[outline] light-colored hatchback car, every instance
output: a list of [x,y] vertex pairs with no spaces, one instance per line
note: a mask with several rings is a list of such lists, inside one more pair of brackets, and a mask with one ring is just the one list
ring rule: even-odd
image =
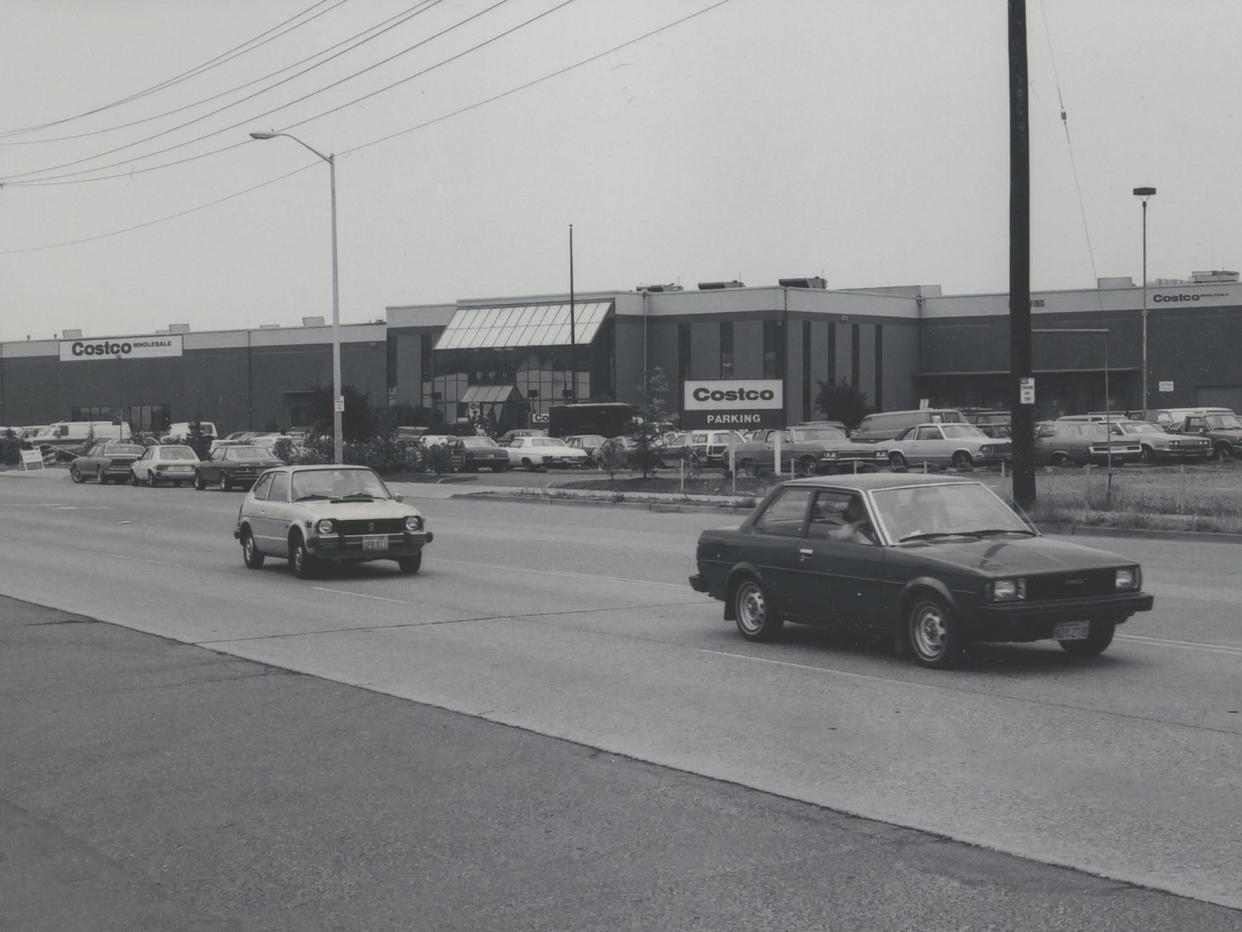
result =
[[140,457],[132,462],[129,473],[130,483],[134,485],[144,484],[152,488],[164,481],[178,487],[182,482],[193,482],[196,467],[200,460],[196,453],[188,446],[177,444],[164,444],[147,447]]
[[298,578],[312,578],[323,563],[395,560],[403,574],[417,573],[421,566],[422,550],[433,538],[420,511],[391,492],[376,473],[365,466],[325,465],[284,466],[263,472],[240,505],[234,536],[242,545],[244,565],[252,569],[261,569],[267,556],[288,560]]

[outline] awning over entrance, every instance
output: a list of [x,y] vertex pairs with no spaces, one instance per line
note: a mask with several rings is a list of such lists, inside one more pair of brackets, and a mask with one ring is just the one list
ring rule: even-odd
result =
[[[435,350],[570,345],[570,303],[553,304],[464,308],[457,310],[436,343]],[[612,301],[575,303],[573,307],[574,341],[577,345],[589,344],[594,338],[612,306]]]
[[522,396],[516,387],[511,385],[473,385],[466,388],[459,401],[466,404],[503,403],[513,400],[521,400]]

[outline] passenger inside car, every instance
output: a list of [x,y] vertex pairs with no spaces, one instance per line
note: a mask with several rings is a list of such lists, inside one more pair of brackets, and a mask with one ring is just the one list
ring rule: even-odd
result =
[[860,543],[876,543],[877,539],[860,495],[848,493],[825,491],[818,495],[811,514],[807,535],[812,538]]

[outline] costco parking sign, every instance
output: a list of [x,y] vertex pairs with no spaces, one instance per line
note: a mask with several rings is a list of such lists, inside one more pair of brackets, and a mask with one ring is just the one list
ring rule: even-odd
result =
[[769,426],[782,426],[784,421],[783,382],[779,379],[748,380],[744,379],[726,379],[722,380],[688,380],[683,385],[683,426],[690,428],[755,428]]

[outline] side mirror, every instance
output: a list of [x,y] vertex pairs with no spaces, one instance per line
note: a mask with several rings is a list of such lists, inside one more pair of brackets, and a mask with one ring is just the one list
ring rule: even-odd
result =
[[393,493],[393,500],[399,503],[404,501],[403,495],[399,493]]

